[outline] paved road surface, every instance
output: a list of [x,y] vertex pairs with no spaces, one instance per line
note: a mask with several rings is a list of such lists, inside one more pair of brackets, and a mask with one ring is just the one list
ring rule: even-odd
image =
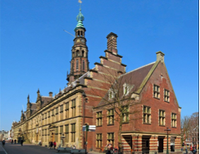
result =
[[[0,141],[0,154],[60,154],[55,152],[57,152],[57,150],[51,149],[45,148],[47,147],[41,147],[36,145],[26,144],[22,146],[20,144],[16,144],[6,143],[3,149],[2,145]],[[87,153],[90,154],[102,154],[104,153],[100,153],[91,151],[91,152]],[[70,154],[68,153],[61,153],[64,154]],[[5,153],[4,151],[5,148]]]
[[[56,150],[50,149],[47,148],[34,145],[25,145],[21,146],[20,144],[16,144],[6,143],[4,147],[4,148],[7,153],[8,154],[56,154]],[[5,153],[1,152],[2,146],[3,145],[0,145],[0,154],[7,154],[4,152]]]
[[6,153],[3,148],[2,145],[1,141],[0,144],[0,154],[6,154]]

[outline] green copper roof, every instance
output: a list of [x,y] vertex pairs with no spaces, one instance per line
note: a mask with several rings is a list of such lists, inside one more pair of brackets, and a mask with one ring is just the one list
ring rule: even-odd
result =
[[84,17],[82,13],[81,14],[81,9],[79,9],[79,13],[76,18],[77,22],[78,22],[76,26],[75,30],[79,28],[81,28],[85,29],[83,23]]

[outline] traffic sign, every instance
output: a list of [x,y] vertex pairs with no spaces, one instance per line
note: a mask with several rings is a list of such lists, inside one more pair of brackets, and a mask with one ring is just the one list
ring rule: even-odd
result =
[[[86,125],[89,126],[89,127],[87,131],[95,131],[96,130],[96,126],[94,125]],[[85,124],[82,128],[83,131],[86,131],[86,126]]]

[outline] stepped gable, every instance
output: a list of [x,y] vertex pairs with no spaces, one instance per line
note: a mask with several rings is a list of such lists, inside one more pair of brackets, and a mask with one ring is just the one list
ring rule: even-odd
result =
[[[145,79],[151,71],[153,67],[156,63],[154,62],[152,63],[151,63],[136,69],[129,72],[120,76],[118,79],[119,80],[121,80],[119,86],[121,86],[119,94],[120,95],[123,97],[123,85],[126,84],[130,86],[131,88],[129,92],[129,94],[135,93],[141,85]],[[105,105],[105,103],[102,99],[99,104],[98,103],[97,107],[104,105]],[[108,92],[107,92],[104,97],[104,99],[108,99]]]
[[126,65],[122,64],[122,56],[120,55],[118,55],[117,46],[117,35],[111,32],[107,37],[107,50],[103,51],[105,52],[105,56],[100,56],[100,63],[98,62],[94,63],[95,65],[95,67],[93,69],[89,70],[88,76],[86,77],[84,77],[84,84],[88,87],[84,89],[86,94],[86,95],[90,97],[89,99],[93,98],[92,100],[97,102],[95,104],[97,105],[101,99],[107,92],[114,80],[112,81],[106,82],[106,81],[109,77],[110,79],[114,76],[117,77],[126,72]]

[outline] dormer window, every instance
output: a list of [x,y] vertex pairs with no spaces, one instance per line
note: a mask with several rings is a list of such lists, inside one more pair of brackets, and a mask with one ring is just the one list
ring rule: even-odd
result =
[[115,92],[114,91],[110,89],[108,93],[108,95],[109,99],[113,99],[115,96]]
[[126,95],[129,93],[129,88],[128,84],[125,83],[123,86],[123,94]]

